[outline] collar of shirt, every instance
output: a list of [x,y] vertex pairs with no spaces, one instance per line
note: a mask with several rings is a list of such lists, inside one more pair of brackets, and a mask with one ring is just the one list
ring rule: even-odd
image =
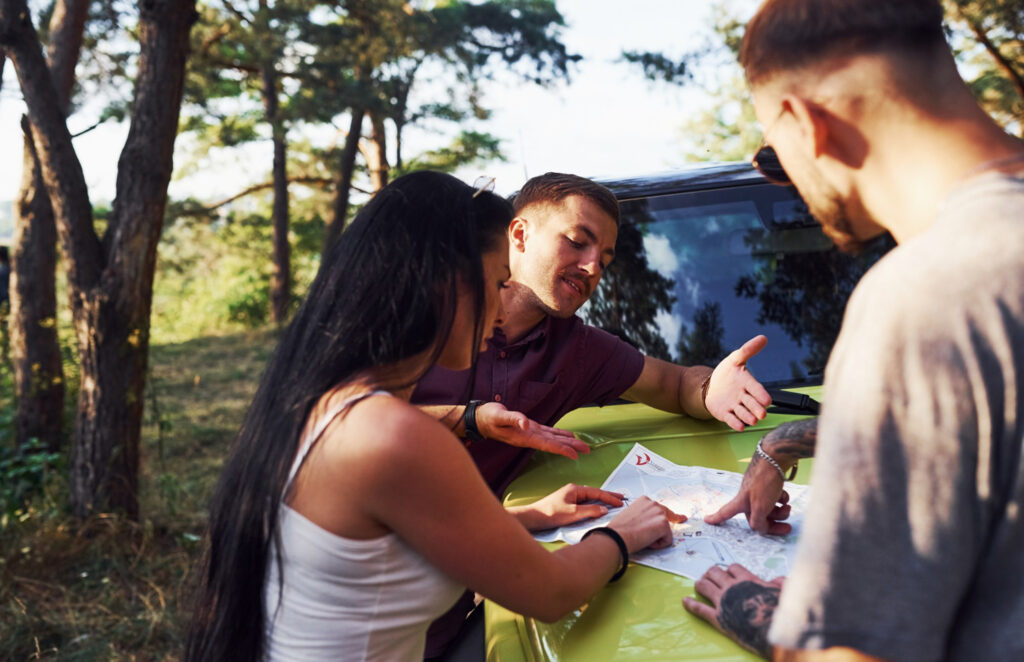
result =
[[494,348],[501,348],[514,349],[519,347],[528,345],[543,338],[547,335],[548,328],[552,321],[552,316],[546,316],[543,320],[534,327],[525,335],[515,342],[509,344],[503,330],[499,327],[495,327],[495,332],[489,342]]

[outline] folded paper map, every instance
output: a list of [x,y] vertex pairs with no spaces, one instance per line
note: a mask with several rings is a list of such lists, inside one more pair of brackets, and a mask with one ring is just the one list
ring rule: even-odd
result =
[[[740,563],[765,580],[788,574],[792,563],[805,509],[808,487],[787,482],[785,488],[790,496],[791,514],[787,522],[793,525],[793,532],[786,536],[763,536],[751,530],[742,513],[718,526],[705,524],[703,517],[716,511],[737,494],[742,478],[739,473],[707,468],[676,465],[639,444],[635,445],[601,487],[606,490],[623,493],[629,500],[644,495],[687,517],[687,522],[672,525],[674,544],[664,549],[643,551],[632,555],[631,561],[697,580],[710,566]],[[589,529],[606,525],[621,509],[612,509],[606,516],[535,534],[535,538],[544,542],[563,541],[576,544]]]

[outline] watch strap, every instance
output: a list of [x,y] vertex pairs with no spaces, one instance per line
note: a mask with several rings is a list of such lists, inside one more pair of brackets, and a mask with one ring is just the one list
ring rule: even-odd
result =
[[465,407],[464,418],[465,437],[472,441],[480,441],[484,439],[477,426],[476,417],[476,409],[485,402],[481,400],[470,400]]

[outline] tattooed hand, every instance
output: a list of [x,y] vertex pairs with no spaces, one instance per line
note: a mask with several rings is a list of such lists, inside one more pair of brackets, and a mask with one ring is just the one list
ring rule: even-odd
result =
[[711,607],[694,598],[683,598],[684,607],[690,612],[706,620],[743,647],[770,660],[773,647],[768,643],[767,635],[785,578],[780,577],[766,583],[739,564],[733,564],[726,570],[714,565],[694,586],[697,592],[712,602]]
[[[783,522],[790,515],[790,508],[787,504],[789,496],[783,489],[784,482],[776,469],[759,455],[754,454],[744,474],[738,494],[718,511],[704,518],[708,524],[719,524],[740,513],[744,513],[751,528],[761,534],[784,535],[791,531],[792,526]],[[786,470],[800,459],[813,457],[816,439],[817,419],[804,419],[783,424],[765,436],[761,447]]]

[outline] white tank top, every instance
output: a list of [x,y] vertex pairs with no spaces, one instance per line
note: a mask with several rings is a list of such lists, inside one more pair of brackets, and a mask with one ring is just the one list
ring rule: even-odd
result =
[[[297,660],[335,661],[423,661],[427,627],[456,601],[464,589],[427,562],[394,533],[367,540],[347,539],[327,531],[281,502],[279,526],[284,584],[280,588],[277,554],[273,544],[265,587],[267,659],[272,662]],[[285,494],[310,449],[333,418],[364,398],[387,392],[375,391],[350,398],[330,410],[304,440],[286,483]]]

